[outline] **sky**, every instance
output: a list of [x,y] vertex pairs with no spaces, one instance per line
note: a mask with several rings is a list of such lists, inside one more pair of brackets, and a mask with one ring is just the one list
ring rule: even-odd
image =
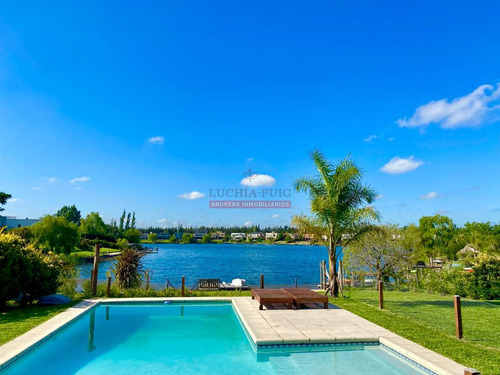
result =
[[54,213],[63,206],[75,204],[83,215],[97,210],[106,221],[119,217],[123,210],[135,211],[139,226],[289,225],[291,215],[310,212],[306,195],[291,192],[289,208],[209,208],[210,192],[219,189],[274,189],[282,192],[292,188],[294,178],[316,175],[308,154],[319,148],[333,164],[349,155],[364,172],[363,181],[379,193],[375,203],[384,223],[407,225],[426,215],[445,214],[461,225],[468,221],[500,222],[500,32],[497,24],[500,5],[499,1],[421,1],[416,2],[396,1],[320,1],[308,3],[292,1],[241,2],[227,1],[194,2],[64,1],[26,3],[9,1],[0,4],[0,190],[12,194],[2,215],[35,218]]

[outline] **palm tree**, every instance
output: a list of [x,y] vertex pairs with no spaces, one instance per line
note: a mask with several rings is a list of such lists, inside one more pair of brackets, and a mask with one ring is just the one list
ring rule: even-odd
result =
[[356,241],[367,232],[375,229],[371,222],[379,219],[379,214],[370,204],[375,200],[376,192],[371,188],[362,184],[362,172],[348,156],[336,165],[332,165],[318,149],[311,153],[311,158],[319,174],[314,178],[302,177],[294,181],[294,187],[297,192],[304,192],[308,194],[310,201],[311,217],[303,215],[292,217],[292,224],[298,227],[300,231],[314,234],[315,238],[324,243],[328,251],[330,285],[328,290],[332,296],[338,297],[338,286],[337,261],[342,252],[341,246],[337,250],[337,245],[341,243],[346,247],[351,241]]

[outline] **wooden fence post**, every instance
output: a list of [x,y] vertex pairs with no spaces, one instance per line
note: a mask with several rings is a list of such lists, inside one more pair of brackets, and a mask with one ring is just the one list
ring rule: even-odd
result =
[[185,296],[185,276],[182,276],[181,292],[181,296]]
[[95,248],[94,263],[93,267],[92,284],[92,296],[95,296],[97,293],[97,287],[98,271],[99,261],[100,245],[96,243]]
[[260,289],[264,289],[264,276],[262,273],[260,276]]
[[379,281],[378,283],[379,291],[379,309],[383,309],[383,281]]
[[110,295],[111,281],[111,277],[109,276],[107,280],[107,285],[106,296],[109,297]]
[[297,288],[297,278],[295,278],[295,288]]
[[462,339],[463,337],[462,323],[461,308],[461,303],[460,296],[455,294],[454,299],[455,320],[456,331],[456,335],[458,339]]

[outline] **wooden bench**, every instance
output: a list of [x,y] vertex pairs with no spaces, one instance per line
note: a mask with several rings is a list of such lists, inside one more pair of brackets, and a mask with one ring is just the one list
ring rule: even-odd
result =
[[293,297],[286,293],[280,289],[252,289],[252,299],[256,299],[259,303],[259,310],[263,310],[263,304],[270,303],[279,303],[286,304],[291,309],[293,306]]
[[328,297],[324,295],[319,294],[309,289],[295,288],[291,288],[289,289],[283,289],[284,292],[291,296],[296,307],[296,309],[300,309],[300,304],[311,303],[323,303],[325,309],[328,309]]
[[211,291],[216,291],[220,290],[220,287],[221,283],[220,279],[198,279],[198,290]]

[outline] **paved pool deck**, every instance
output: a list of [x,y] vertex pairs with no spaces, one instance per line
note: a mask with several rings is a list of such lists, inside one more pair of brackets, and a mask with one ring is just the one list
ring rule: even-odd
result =
[[143,298],[97,299],[84,301],[74,306],[0,347],[0,371],[29,352],[35,346],[51,337],[71,321],[100,303],[115,303],[156,302],[168,300],[192,302],[201,301],[231,301],[234,308],[250,337],[257,346],[281,344],[346,343],[353,342],[379,342],[403,356],[414,361],[440,375],[464,375],[464,366],[393,333],[354,314],[332,305],[327,309],[315,304],[309,304],[299,310],[291,310],[281,305],[265,305],[264,310],[259,310],[259,304],[249,297],[194,297],[184,298]]

